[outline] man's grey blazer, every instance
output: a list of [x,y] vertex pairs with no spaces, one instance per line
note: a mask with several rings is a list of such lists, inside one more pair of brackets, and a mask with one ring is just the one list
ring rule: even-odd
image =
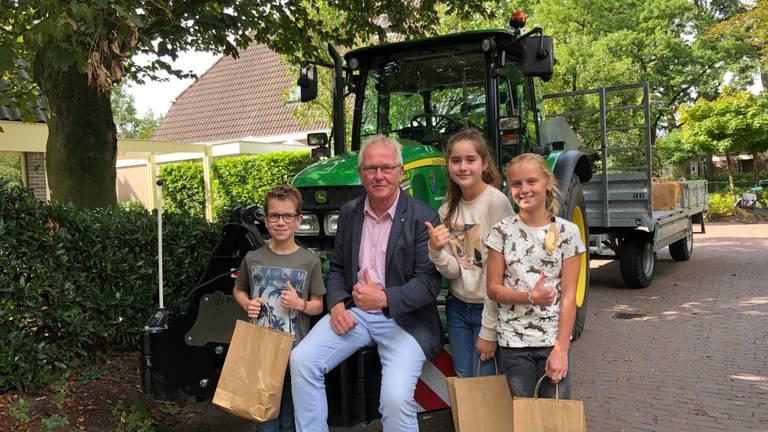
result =
[[[429,235],[424,222],[429,221],[436,227],[440,218],[429,206],[401,190],[394,216],[387,246],[385,269],[385,290],[388,306],[382,311],[416,339],[429,360],[442,349],[442,331],[438,313],[436,299],[440,290],[440,275],[428,257],[428,243]],[[365,195],[343,205],[340,210],[337,229],[327,282],[326,301],[329,309],[338,302],[345,301],[348,308],[354,306],[351,294],[359,269],[359,255],[364,217]]]

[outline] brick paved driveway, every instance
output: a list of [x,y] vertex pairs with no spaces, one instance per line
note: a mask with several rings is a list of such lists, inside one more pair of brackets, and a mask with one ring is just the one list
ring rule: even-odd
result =
[[[591,431],[768,431],[768,225],[707,225],[707,234],[694,236],[694,254],[689,262],[674,262],[666,251],[659,255],[657,274],[651,286],[641,290],[630,290],[623,287],[616,262],[594,262],[595,266],[604,264],[592,273],[590,316],[584,336],[573,346],[574,376],[574,397],[584,399]],[[610,318],[616,312],[642,313],[645,317],[629,320]]]
[[[616,262],[594,260],[587,330],[572,350],[574,397],[585,400],[589,431],[768,431],[768,225],[707,225],[707,235],[696,235],[694,253],[690,261],[682,263],[674,262],[666,251],[659,255],[656,278],[649,288],[632,291],[624,287]],[[218,413],[208,405],[204,423],[185,425],[182,430],[236,432],[254,430],[233,417]],[[422,432],[452,431],[450,414],[445,411],[424,416],[420,420]],[[376,423],[354,428],[333,428],[334,432],[381,431],[380,424]],[[632,319],[618,319],[615,314],[622,313],[643,315]]]

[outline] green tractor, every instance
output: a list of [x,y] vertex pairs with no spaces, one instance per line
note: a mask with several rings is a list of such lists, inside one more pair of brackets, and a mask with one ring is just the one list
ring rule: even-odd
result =
[[[404,175],[401,189],[438,209],[445,196],[447,175],[443,150],[449,136],[462,128],[473,127],[485,133],[500,168],[519,153],[532,152],[543,155],[560,183],[562,193],[561,216],[577,224],[586,246],[589,233],[582,185],[593,177],[589,159],[579,150],[579,139],[561,117],[545,118],[541,81],[547,81],[552,77],[555,62],[552,41],[539,27],[523,34],[524,15],[517,13],[509,20],[511,29],[479,30],[417,40],[372,46],[351,51],[342,58],[331,45],[328,51],[334,63],[305,62],[299,80],[302,103],[317,98],[317,66],[330,67],[334,72],[332,137],[334,156],[329,158],[328,136],[324,133],[308,135],[308,141],[321,160],[299,173],[292,182],[302,193],[305,205],[303,222],[297,233],[306,246],[322,251],[331,251],[340,205],[364,193],[357,171],[358,152],[361,144],[369,135],[382,134],[395,138],[403,145]],[[589,280],[588,254],[583,254],[577,297],[577,320],[573,336],[578,337],[584,328]],[[345,103],[350,95],[354,95],[350,148],[346,147]]]

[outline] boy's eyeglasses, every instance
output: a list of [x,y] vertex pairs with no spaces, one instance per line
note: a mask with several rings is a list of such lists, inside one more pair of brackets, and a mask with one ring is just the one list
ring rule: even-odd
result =
[[363,173],[369,176],[372,176],[376,175],[377,171],[381,171],[382,174],[387,175],[391,174],[397,168],[401,166],[401,163],[396,165],[383,165],[375,166],[371,165],[363,166],[362,169]]
[[293,214],[289,213],[285,214],[273,213],[269,213],[266,217],[268,222],[277,223],[282,218],[284,222],[289,223],[293,222],[299,215],[297,214]]

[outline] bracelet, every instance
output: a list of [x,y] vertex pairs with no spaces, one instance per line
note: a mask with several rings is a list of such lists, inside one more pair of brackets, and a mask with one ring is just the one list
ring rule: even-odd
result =
[[304,299],[302,299],[303,301],[303,307],[301,311],[302,313],[306,313],[305,312],[308,306],[308,302]]
[[530,305],[534,305],[535,304],[533,298],[532,291],[528,291],[527,294],[527,298]]

